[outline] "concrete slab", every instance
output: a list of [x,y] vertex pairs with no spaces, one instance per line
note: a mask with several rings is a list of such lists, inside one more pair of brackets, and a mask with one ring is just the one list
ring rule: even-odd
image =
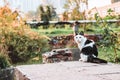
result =
[[116,64],[109,63],[107,64],[101,64],[87,63],[76,61],[72,61],[68,62],[63,62],[55,63],[43,64],[31,65],[27,65],[17,66],[16,68],[19,70],[31,80],[120,80],[120,65]]

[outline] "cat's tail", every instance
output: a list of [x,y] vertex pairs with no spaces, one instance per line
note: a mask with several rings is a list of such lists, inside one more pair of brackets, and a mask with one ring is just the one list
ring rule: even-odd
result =
[[98,63],[103,63],[107,64],[108,62],[105,60],[95,57],[90,57],[89,59],[88,57],[88,62],[96,63],[100,64]]

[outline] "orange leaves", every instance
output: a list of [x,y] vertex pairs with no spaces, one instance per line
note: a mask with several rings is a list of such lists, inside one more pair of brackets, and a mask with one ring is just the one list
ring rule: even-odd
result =
[[34,57],[38,56],[43,51],[48,49],[46,48],[48,45],[46,40],[45,42],[43,37],[42,39],[42,36],[41,36],[36,32],[32,30],[29,26],[25,25],[25,23],[17,11],[12,12],[12,10],[7,6],[5,6],[0,8],[0,52],[8,54],[9,57],[12,63],[22,62],[22,61],[24,62],[29,60],[33,58]]
[[[12,12],[12,10],[7,6],[3,6],[5,7],[0,7],[0,27],[12,26],[15,27],[13,26],[19,26],[20,25],[18,20],[17,18],[19,15],[17,11]],[[18,24],[19,24],[19,25],[18,25]]]
[[[31,39],[38,39],[42,38],[38,33],[31,30],[31,28],[26,25],[25,24],[25,23],[19,14],[18,11],[13,11],[8,7],[10,6],[5,5],[7,6],[1,7],[0,8],[0,36],[2,34],[6,35],[4,34],[8,34],[12,32],[13,33],[17,34],[19,36],[23,35],[27,36]],[[2,43],[4,41],[2,38]]]
[[0,17],[4,17],[10,15],[8,14],[12,12],[10,8],[7,6],[3,6],[5,7],[1,7],[0,10]]

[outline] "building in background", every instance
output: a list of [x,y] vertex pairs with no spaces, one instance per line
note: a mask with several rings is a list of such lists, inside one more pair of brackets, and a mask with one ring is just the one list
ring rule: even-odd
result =
[[111,0],[111,3],[119,2],[120,0]]
[[[81,14],[80,12],[81,16],[77,16],[79,17],[83,16],[82,17],[84,16],[84,11],[87,11],[92,9],[92,11],[94,7],[95,8],[101,7],[106,5],[110,5],[111,4],[111,0],[86,0],[84,1],[88,1],[86,6],[86,3],[82,2],[84,3],[80,3],[80,10]],[[74,14],[72,14],[72,11],[69,11],[68,14],[69,17],[74,16]],[[60,20],[64,20],[64,18],[62,16],[61,18],[62,14],[59,14],[60,16]],[[73,0],[69,0],[71,1]],[[81,0],[83,1],[85,0]],[[87,14],[86,16],[88,16]],[[85,19],[84,17],[83,19]],[[72,9],[71,8],[71,10],[72,10]],[[94,13],[93,14],[94,16]],[[91,16],[91,15],[90,14],[90,16]]]
[[119,1],[117,0],[119,2],[112,3],[112,4],[100,7],[95,7],[89,10],[86,10],[86,17],[89,18],[94,17],[95,13],[98,13],[101,18],[102,16],[102,18],[106,16],[108,13],[107,11],[110,9],[113,10],[112,15],[120,15],[120,0]]
[[[53,4],[53,5],[56,10],[57,14],[58,14],[62,15],[64,11],[63,7],[65,3],[66,0],[5,0],[8,1],[10,5],[10,6],[13,10],[17,9],[23,13],[24,14],[28,13],[28,11],[36,11],[37,7],[41,4],[46,4],[50,3],[48,4]],[[101,17],[103,17],[107,14],[107,10],[110,8],[116,12],[116,14],[119,14],[120,12],[120,8],[119,10],[120,6],[119,7],[120,3],[119,1],[120,1],[120,0],[92,0],[88,0],[88,4],[87,8],[85,7],[84,6],[86,5],[82,4],[81,5],[82,8],[83,6],[82,10],[84,10],[86,10],[86,13],[86,15],[87,17],[92,16],[97,12],[99,13]],[[0,6],[4,6],[4,2],[3,2],[4,0],[0,0]],[[88,8],[90,10],[87,10],[86,9]],[[112,2],[113,4],[110,3]],[[50,2],[47,2],[48,1]]]

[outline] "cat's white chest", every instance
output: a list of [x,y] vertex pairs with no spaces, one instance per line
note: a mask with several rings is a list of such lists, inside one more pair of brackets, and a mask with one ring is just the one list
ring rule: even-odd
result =
[[84,46],[84,42],[83,42],[79,44],[78,43],[78,47],[80,50],[81,51]]

